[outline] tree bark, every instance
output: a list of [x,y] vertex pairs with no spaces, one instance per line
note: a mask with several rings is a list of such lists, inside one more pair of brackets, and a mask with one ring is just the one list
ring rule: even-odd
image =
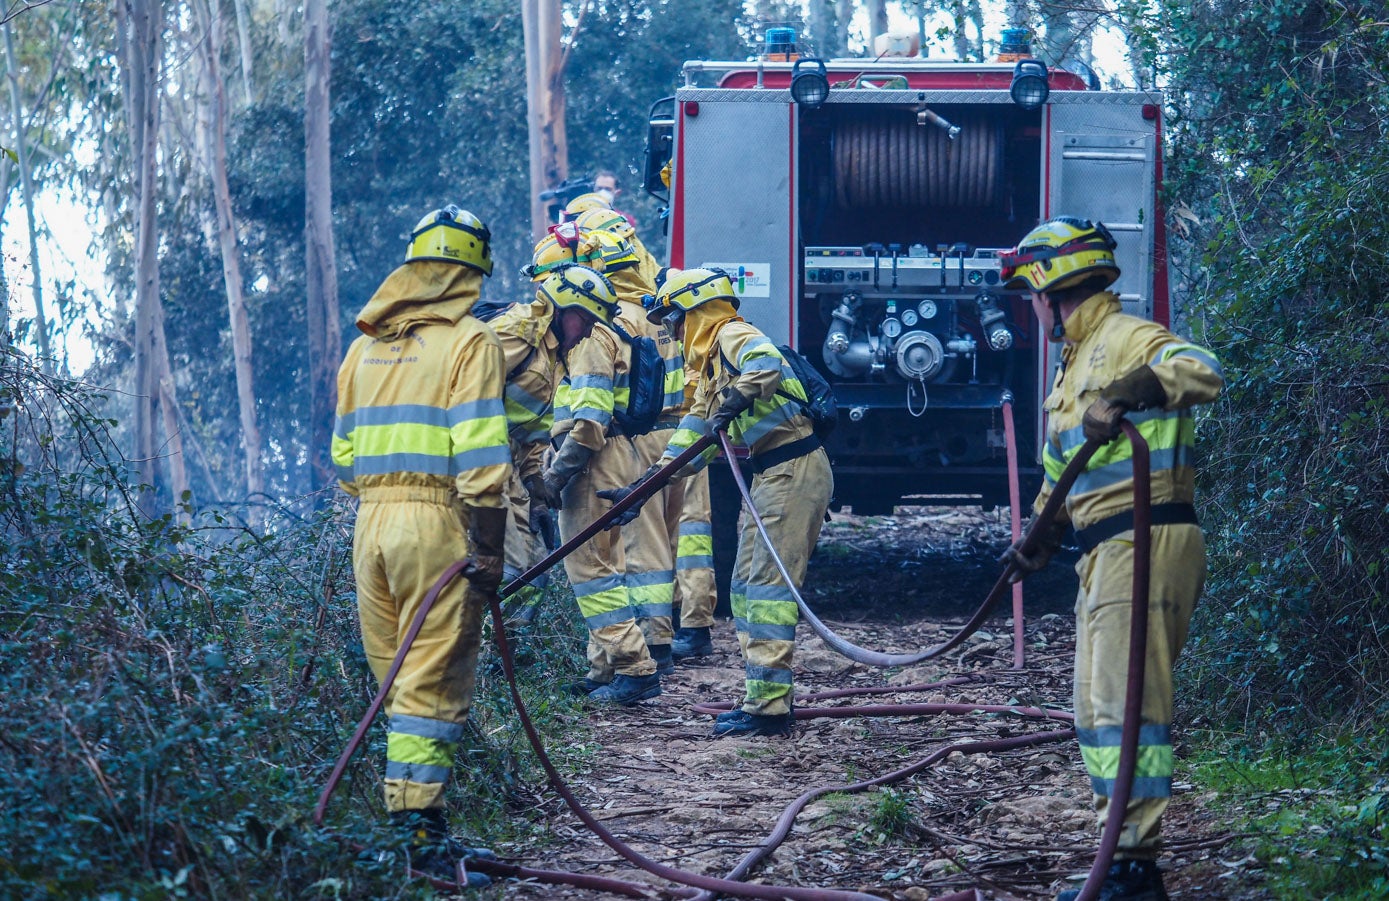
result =
[[34,193],[30,168],[18,76],[18,68],[15,56],[12,24],[6,20],[3,35],[12,114],[15,130],[14,140],[20,179],[20,183],[28,230],[30,263],[32,272],[32,294],[35,306],[36,334],[41,368],[44,373],[52,373],[53,354],[50,346],[43,292],[43,282],[38,247],[36,219],[34,209]]
[[562,18],[559,0],[522,0],[522,17],[525,36],[528,110],[530,121],[529,132],[532,228],[532,240],[538,240],[551,223],[546,212],[546,206],[539,196],[542,191],[565,180],[568,173],[567,156],[566,101],[563,83]]
[[888,19],[885,0],[866,0],[865,6],[868,15],[869,27],[869,56],[873,55],[873,42],[878,36],[887,32],[888,28]]
[[331,435],[336,403],[336,371],[340,361],[342,343],[332,221],[330,134],[330,51],[331,43],[326,0],[305,0],[304,9],[306,99],[305,122],[306,152],[306,281],[309,360],[310,415],[308,452],[313,490],[333,484],[335,478],[330,456]]
[[[220,63],[223,41],[223,20],[216,0],[197,0],[193,5],[203,22],[206,39],[201,43],[207,79],[207,115],[200,118],[205,122],[207,158],[216,208],[216,227],[227,299],[242,437],[246,495],[250,497],[263,496],[265,489],[261,453],[261,440],[256,409],[250,328],[244,296],[240,257],[228,179],[227,146],[228,103]],[[259,517],[251,514],[251,522],[258,523]]]

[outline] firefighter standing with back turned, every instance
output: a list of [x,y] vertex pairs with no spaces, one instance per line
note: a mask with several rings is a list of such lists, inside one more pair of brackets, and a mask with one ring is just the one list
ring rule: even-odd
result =
[[[667,464],[707,432],[727,429],[731,440],[750,449],[754,478],[750,489],[753,505],[763,518],[775,550],[798,586],[804,575],[834,489],[830,463],[803,408],[807,393],[785,359],[765,335],[737,315],[738,300],[726,272],[699,268],[669,272],[648,315],[682,340],[688,365],[700,375],[690,412],[685,416],[658,464]],[[718,715],[713,737],[785,734],[794,728],[792,662],[799,609],[750,516],[743,516],[731,593],[732,610],[745,662],[745,695],[741,708]],[[687,475],[708,462],[718,452],[713,446],[678,475]]]
[[[502,576],[505,517],[502,496],[512,469],[502,395],[504,370],[501,349],[493,333],[470,313],[492,268],[488,229],[472,214],[451,205],[426,215],[412,233],[404,264],[389,275],[360,313],[356,325],[365,334],[352,344],[339,371],[337,418],[331,450],[342,489],[360,499],[354,537],[353,560],[364,649],[376,679],[383,680],[426,594],[450,564],[468,557],[472,564],[439,595],[401,667],[385,704],[389,720],[384,800],[393,822],[404,832],[411,868],[439,878],[456,879],[464,857],[493,857],[487,850],[463,847],[449,836],[443,793],[471,705],[483,612]],[[491,881],[481,873],[467,873],[467,887],[478,889]]]
[[[1099,823],[1103,826],[1118,767],[1126,688],[1133,565],[1132,445],[1119,427],[1127,417],[1150,444],[1152,465],[1152,543],[1147,652],[1137,769],[1116,856],[1098,896],[1104,901],[1163,901],[1167,898],[1157,864],[1162,816],[1170,799],[1173,764],[1170,730],[1173,704],[1172,667],[1186,640],[1190,619],[1206,574],[1204,542],[1194,509],[1194,423],[1190,407],[1215,400],[1224,386],[1220,364],[1208,350],[1183,340],[1156,323],[1122,313],[1119,298],[1107,289],[1120,275],[1113,252],[1116,243],[1102,224],[1061,216],[1035,227],[1002,260],[1005,285],[1029,290],[1035,315],[1050,340],[1063,343],[1060,368],[1044,407],[1048,415],[1044,483],[1033,506],[1040,513],[1062,471],[1088,438],[1105,441],[1069,493],[1062,513],[1031,556],[1022,555],[1019,540],[1003,556],[1017,566],[1015,580],[1044,567],[1060,545],[1068,519],[1080,545],[1074,699],[1076,733],[1092,786]],[[1079,891],[1062,891],[1057,901],[1072,901]]]

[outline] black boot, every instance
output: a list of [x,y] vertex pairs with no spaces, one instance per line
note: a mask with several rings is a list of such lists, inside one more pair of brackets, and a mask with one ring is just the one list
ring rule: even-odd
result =
[[[485,848],[465,846],[451,836],[444,810],[437,808],[391,812],[391,819],[405,834],[410,869],[433,878],[461,885],[469,889],[485,888],[491,884],[491,879],[484,874],[466,869],[465,861],[469,859],[496,861],[496,854]],[[466,881],[460,880],[460,872],[466,877]]]
[[[1114,862],[1108,870],[1096,901],[1168,901],[1160,872],[1155,862],[1150,860],[1130,859]],[[1080,895],[1080,889],[1061,891],[1055,901],[1072,901]]]
[[711,639],[710,627],[693,627],[687,628],[683,627],[676,631],[671,647],[671,651],[675,661],[680,661],[684,659],[707,656],[713,654],[714,650]]
[[594,691],[607,685],[608,683],[596,681],[586,676],[581,680],[569,683],[566,687],[566,692],[571,695],[578,697],[587,697]]
[[646,676],[634,676],[619,674],[607,685],[599,688],[588,695],[591,700],[599,702],[626,706],[661,695],[659,674],[653,673]]
[[672,656],[672,645],[666,644],[664,645],[649,645],[649,653],[657,667],[657,676],[671,675],[675,670],[675,663]]
[[738,708],[718,715],[713,730],[713,737],[748,737],[764,735],[784,735],[793,731],[794,717],[791,713],[776,715],[762,715],[750,714]]

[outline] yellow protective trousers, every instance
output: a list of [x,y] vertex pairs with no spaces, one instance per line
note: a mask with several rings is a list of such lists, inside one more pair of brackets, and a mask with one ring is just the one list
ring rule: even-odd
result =
[[[637,519],[623,527],[628,597],[648,645],[670,645],[673,639],[672,614],[676,575],[672,534],[678,533],[680,509],[683,492],[678,480],[671,480],[644,504]],[[669,429],[652,431],[631,439],[630,443],[635,455],[635,470],[638,476],[659,460],[666,446]]]
[[[390,720],[385,777],[385,802],[389,812],[442,807],[444,791],[472,701],[483,611],[480,603],[470,600],[466,579],[459,577],[441,592],[403,663],[384,705]],[[353,558],[364,650],[377,681],[383,680],[426,594],[449,566],[470,554],[465,515],[455,496],[448,489],[400,486],[364,489],[355,529]]]
[[[508,481],[503,497],[508,510],[504,542],[503,584],[508,583],[543,559],[548,554],[542,536],[531,530],[530,519],[531,498],[521,480],[519,468],[514,468]],[[549,583],[548,573],[541,573],[528,584],[535,589],[544,589]],[[523,587],[522,592],[531,590]]]
[[[1159,850],[1161,819],[1170,799],[1174,755],[1170,737],[1173,703],[1172,667],[1185,643],[1195,603],[1201,592],[1206,571],[1204,541],[1199,525],[1178,524],[1153,526],[1148,627],[1142,717],[1135,780],[1116,854],[1120,858],[1155,858]],[[1098,545],[1077,563],[1080,587],[1076,605],[1077,631],[1074,696],[1075,724],[1082,755],[1091,779],[1099,825],[1103,827],[1118,768],[1126,689],[1134,555],[1131,530]]]
[[[610,682],[615,674],[642,676],[653,674],[656,668],[630,602],[627,587],[623,529],[612,528],[599,532],[564,559],[566,573],[589,632],[588,657],[590,664],[589,678],[600,683]],[[559,521],[561,537],[566,541],[583,530],[613,505],[596,495],[596,491],[626,486],[640,474],[634,449],[628,438],[612,436],[563,490]]]
[[[745,663],[745,698],[741,709],[753,715],[782,715],[790,712],[793,699],[792,657],[799,610],[750,514],[743,511],[737,557],[730,592],[732,611]],[[753,505],[760,515],[778,555],[799,590],[833,493],[833,477],[827,455],[821,447],[808,454],[778,464],[755,476],[749,489]]]
[[674,480],[669,484],[683,493],[675,539],[675,598],[681,628],[712,627],[717,597],[713,559],[709,475],[705,468],[686,479]]

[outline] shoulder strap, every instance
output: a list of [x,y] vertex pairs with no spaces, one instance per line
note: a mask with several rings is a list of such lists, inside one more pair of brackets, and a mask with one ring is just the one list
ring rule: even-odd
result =
[[533,359],[538,348],[532,344],[529,351],[525,357],[507,374],[506,381],[509,382],[513,381],[519,374],[525,370]]

